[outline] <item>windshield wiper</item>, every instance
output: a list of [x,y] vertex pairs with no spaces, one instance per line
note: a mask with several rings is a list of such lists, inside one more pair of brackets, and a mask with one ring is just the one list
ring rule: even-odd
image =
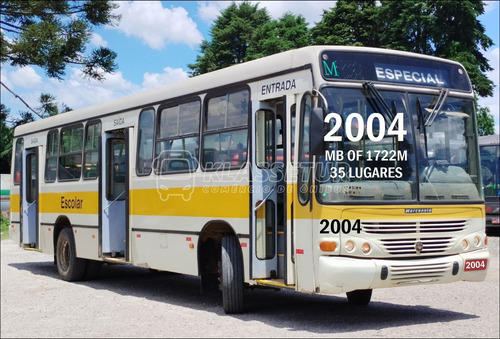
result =
[[442,88],[437,99],[432,111],[430,113],[426,121],[425,120],[425,125],[426,127],[430,127],[434,121],[439,112],[440,112],[441,108],[447,97],[450,89],[446,89]]
[[425,156],[427,159],[428,149],[427,136],[426,131],[426,127],[423,120],[424,120],[423,114],[421,106],[420,100],[418,97],[416,100],[418,124],[417,128],[418,130],[422,129],[421,133],[422,133],[424,137]]
[[385,101],[382,97],[379,92],[371,82],[364,82],[362,87],[369,91],[372,96],[375,100],[371,100],[373,99],[367,97],[367,100],[371,103],[373,107],[377,109],[379,113],[385,113],[385,115],[389,117],[391,122],[394,118],[396,113],[395,109],[395,105],[393,103],[393,110],[391,110]]

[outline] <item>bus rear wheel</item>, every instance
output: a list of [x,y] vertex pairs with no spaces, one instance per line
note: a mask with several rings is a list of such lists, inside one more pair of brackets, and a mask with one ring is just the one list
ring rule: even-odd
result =
[[244,283],[243,260],[240,244],[236,236],[227,236],[222,238],[221,265],[220,274],[222,295],[223,307],[225,313],[229,314],[244,313]]
[[366,305],[370,302],[372,294],[372,289],[365,289],[361,290],[357,290],[351,291],[346,293],[349,303],[356,305]]
[[76,253],[76,248],[73,234],[71,228],[63,228],[59,234],[56,246],[56,261],[58,272],[61,278],[66,281],[74,281],[81,280],[85,274],[86,270],[86,259],[77,258]]

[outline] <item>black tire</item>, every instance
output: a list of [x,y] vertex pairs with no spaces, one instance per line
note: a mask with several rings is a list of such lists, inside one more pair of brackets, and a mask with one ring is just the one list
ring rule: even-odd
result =
[[58,237],[56,247],[56,261],[58,272],[61,278],[66,281],[75,281],[80,280],[84,277],[87,267],[87,263],[85,259],[77,258],[76,255],[76,249],[73,234],[71,228],[63,228]]
[[244,283],[243,260],[240,244],[236,236],[227,236],[222,238],[221,265],[221,271],[220,273],[223,307],[226,314],[235,314],[244,312]]
[[372,294],[372,289],[366,289],[362,290],[357,290],[351,291],[346,293],[349,303],[356,305],[366,305],[370,302]]

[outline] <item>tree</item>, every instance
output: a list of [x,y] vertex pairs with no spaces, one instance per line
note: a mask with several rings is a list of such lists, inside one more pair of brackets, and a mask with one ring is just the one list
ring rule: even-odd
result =
[[36,120],[36,117],[43,118],[71,111],[71,108],[63,103],[59,106],[55,98],[51,94],[42,93],[39,98],[40,105],[32,111],[25,111],[19,112],[19,117],[15,118],[8,118],[10,115],[10,110],[3,104],[1,104],[1,110],[0,114],[1,120],[0,128],[1,136],[0,167],[0,173],[10,173],[10,166],[12,147],[12,141],[14,128],[19,125],[34,121]]
[[493,95],[493,82],[484,74],[492,69],[487,60],[481,52],[486,50],[494,43],[485,33],[484,26],[477,20],[478,16],[484,13],[484,5],[482,0],[453,1],[435,0],[414,1],[410,0],[394,1],[382,0],[379,10],[379,16],[380,25],[384,27],[381,37],[381,47],[391,48],[437,56],[457,61],[463,64],[469,75],[475,92],[482,97]]
[[[0,2],[0,60],[2,64],[7,63],[13,66],[23,67],[29,65],[41,67],[49,77],[56,78],[62,81],[67,65],[72,64],[82,66],[82,71],[85,77],[102,81],[105,74],[114,72],[117,67],[115,62],[116,53],[109,49],[102,47],[92,50],[89,54],[85,54],[85,50],[90,38],[93,26],[110,25],[117,23],[120,17],[112,14],[112,10],[119,6],[114,2],[99,0],[75,1],[24,1],[9,0]],[[12,128],[7,125],[8,121],[14,127],[20,124],[35,120],[36,116],[42,118],[71,110],[63,103],[59,109],[53,95],[42,93],[39,98],[40,106],[34,109],[12,91],[2,81],[1,85],[22,101],[31,110],[19,112],[19,117],[8,120],[11,111],[2,104],[1,138],[0,169],[1,173],[8,173],[10,166],[10,156],[12,148]]]
[[441,0],[402,0],[398,1],[386,0],[380,0],[380,6],[375,1],[345,0],[339,0],[333,8],[323,13],[322,20],[311,30],[315,44],[331,44],[356,45],[389,48],[436,56],[458,61],[463,64],[469,75],[475,92],[482,97],[493,95],[493,82],[484,74],[492,69],[480,50],[487,50],[492,44],[492,39],[485,35],[484,26],[477,20],[478,16],[484,13],[484,5],[482,0],[453,1]]
[[78,1],[23,1],[9,0],[0,2],[1,16],[1,63],[7,62],[13,66],[20,66],[35,65],[41,67],[49,77],[61,79],[65,73],[65,69],[68,64],[75,64],[83,66],[82,71],[86,77],[100,80],[104,79],[104,73],[109,73],[115,71],[117,67],[115,61],[116,53],[105,47],[96,48],[88,55],[83,54],[92,32],[91,26],[112,25],[119,20],[119,16],[113,15],[111,11],[118,6],[115,2],[98,0]]
[[477,125],[478,131],[480,136],[494,134],[494,119],[492,115],[490,113],[490,108],[488,107],[480,107],[477,113]]
[[257,28],[271,21],[266,9],[258,9],[258,4],[253,5],[246,1],[238,4],[233,3],[227,7],[214,22],[210,30],[211,41],[203,40],[200,46],[201,54],[196,58],[197,62],[187,66],[192,70],[191,75],[194,76],[230,66],[231,65],[244,62],[247,55],[247,49]]
[[0,173],[9,173],[10,171],[11,152],[12,146],[12,128],[8,127],[6,123],[6,119],[10,112],[8,108],[4,104],[0,104],[0,148]]
[[360,0],[355,1],[351,0],[339,0],[334,8],[332,8],[328,11],[323,11],[322,19],[312,29],[312,35],[314,43],[322,45],[330,44],[333,45],[347,45],[368,46],[375,47],[380,45],[379,39],[380,33],[380,25],[377,19],[378,11],[375,0],[364,1]]
[[430,35],[431,27],[433,19],[433,10],[428,6],[427,1],[401,0],[392,3],[388,1],[382,1],[378,16],[380,26],[385,28],[380,31],[380,46],[388,48],[424,54],[433,54],[432,45],[432,39]]
[[247,49],[247,54],[244,60],[250,60],[296,48],[298,48],[310,45],[312,41],[311,34],[304,17],[301,14],[296,16],[290,13],[286,13],[277,20],[271,20],[262,25],[257,28]]

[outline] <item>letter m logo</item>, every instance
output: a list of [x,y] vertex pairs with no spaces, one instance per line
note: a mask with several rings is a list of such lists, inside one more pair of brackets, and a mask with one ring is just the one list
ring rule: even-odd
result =
[[328,76],[333,76],[338,77],[335,61],[332,61],[329,67],[328,63],[324,60],[323,61],[324,74]]

